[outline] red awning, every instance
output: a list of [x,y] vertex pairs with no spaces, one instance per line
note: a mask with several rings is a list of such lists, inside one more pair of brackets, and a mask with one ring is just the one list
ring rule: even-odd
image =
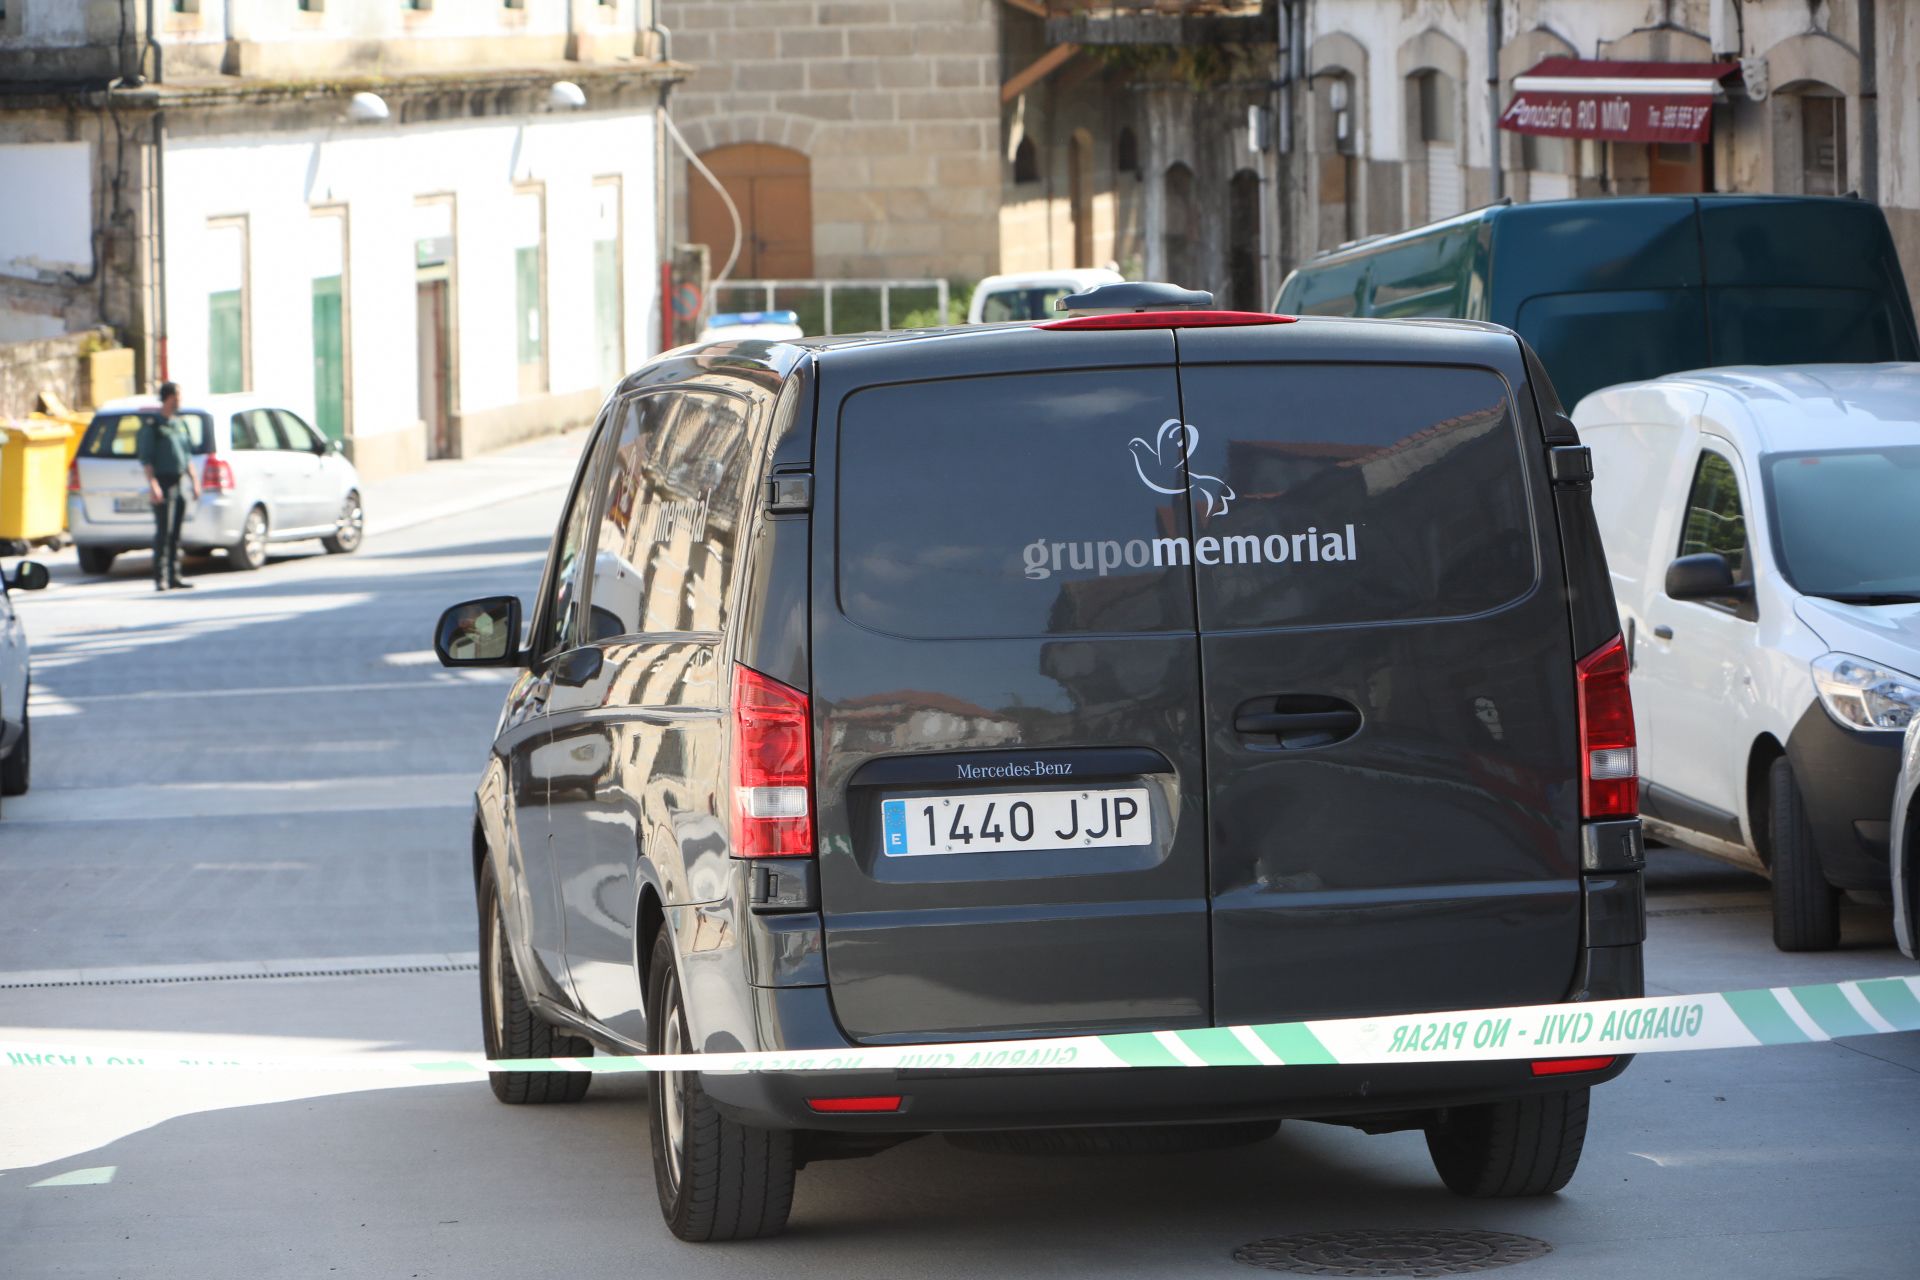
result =
[[1709,136],[1712,104],[1725,97],[1719,83],[1739,71],[1739,63],[1672,63],[1605,61],[1558,57],[1545,60],[1516,79],[1514,96],[1500,118],[1500,127],[1524,134],[1634,142],[1702,143]]

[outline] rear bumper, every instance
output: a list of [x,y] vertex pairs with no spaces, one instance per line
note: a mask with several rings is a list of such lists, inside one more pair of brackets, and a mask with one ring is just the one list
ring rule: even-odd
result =
[[[1528,1061],[1275,1067],[1018,1071],[863,1071],[779,1074],[702,1073],[703,1089],[726,1114],[755,1127],[892,1134],[1086,1126],[1223,1122],[1246,1119],[1391,1117],[1600,1083],[1618,1077],[1630,1059],[1623,1057],[1603,1071],[1535,1077]],[[835,1021],[827,987],[752,987],[753,1014],[767,1047],[852,1048]],[[1641,947],[1637,944],[1585,948],[1577,984],[1578,1000],[1639,996],[1643,990]],[[892,1113],[820,1114],[808,1105],[809,1098],[901,1095],[902,1109]]]
[[[189,507],[181,532],[181,543],[184,548],[199,550],[225,548],[239,540],[248,504],[235,496],[218,494],[203,496]],[[155,533],[154,522],[149,516],[110,521],[97,520],[87,515],[80,499],[70,497],[68,507],[68,531],[76,546],[117,551],[151,549]]]
[[1889,851],[1892,804],[1898,781],[1902,735],[1896,732],[1861,732],[1841,727],[1817,701],[1803,714],[1785,746],[1828,881],[1842,889],[1886,889],[1890,884]]
[[[702,1074],[702,1087],[723,1112],[745,1124],[778,1129],[897,1134],[1092,1126],[1228,1122],[1238,1120],[1293,1118],[1329,1119],[1406,1118],[1446,1108],[1596,1084],[1618,1077],[1630,1060],[1622,1057],[1606,1070],[1536,1078],[1525,1061],[1385,1065],[1022,1071],[866,1071],[778,1074]],[[761,989],[762,1013],[775,1021],[809,1023],[831,1016],[824,988]],[[900,1111],[875,1114],[821,1114],[809,1107],[809,1098],[900,1095]]]

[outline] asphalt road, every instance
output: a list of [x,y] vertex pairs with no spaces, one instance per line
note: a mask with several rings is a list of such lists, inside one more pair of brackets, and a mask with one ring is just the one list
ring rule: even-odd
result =
[[[1550,1243],[1553,1252],[1502,1273],[1518,1277],[1886,1277],[1915,1275],[1920,1249],[1920,1035],[1796,1047],[1645,1057],[1596,1096],[1586,1161],[1566,1194],[1537,1203],[1462,1202],[1439,1187],[1419,1138],[1290,1123],[1274,1141],[1225,1153],[1155,1158],[1017,1158],[968,1153],[934,1139],[803,1171],[790,1235],[750,1246],[691,1248],[669,1238],[653,1204],[642,1082],[601,1078],[577,1108],[503,1108],[480,1083],[429,1084],[340,1075],[0,1075],[0,1277],[625,1276],[1246,1276],[1236,1246],[1289,1232],[1400,1228],[1513,1231]],[[469,1051],[479,1044],[471,895],[464,855],[467,798],[500,704],[500,681],[445,674],[426,655],[431,624],[445,603],[504,590],[531,594],[560,495],[553,490],[376,536],[353,558],[293,552],[253,576],[202,565],[194,593],[153,597],[135,556],[107,583],[85,583],[61,566],[56,589],[22,603],[35,648],[35,790],[0,814],[0,1036],[136,1047],[167,1042],[263,1054],[398,1048]],[[1787,957],[1771,949],[1761,883],[1698,858],[1655,852],[1648,979],[1656,992],[1711,990],[1908,972],[1883,910],[1849,907],[1843,951]]]

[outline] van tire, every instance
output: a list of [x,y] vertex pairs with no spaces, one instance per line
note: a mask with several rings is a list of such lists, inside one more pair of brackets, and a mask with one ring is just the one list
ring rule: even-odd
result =
[[30,709],[23,708],[20,734],[12,750],[0,764],[0,796],[13,797],[26,794],[30,786]]
[[[650,1077],[649,1120],[655,1183],[663,1216],[675,1236],[688,1243],[769,1238],[784,1230],[791,1208],[797,1166],[793,1132],[746,1126],[722,1114],[702,1090],[698,1073],[657,1073]],[[657,936],[648,966],[647,1019],[649,1052],[656,1053],[692,1050],[670,937],[664,928]],[[679,1144],[677,1150],[669,1137],[669,1109],[678,1111]]]
[[109,574],[118,554],[115,550],[103,548],[82,546],[77,549],[79,569],[85,574],[92,576],[104,576]]
[[[480,912],[480,982],[484,1046],[487,1058],[585,1058],[594,1054],[592,1043],[557,1031],[530,1008],[506,939],[495,874],[489,860],[483,860],[479,890]],[[585,1095],[593,1077],[585,1072],[502,1072],[489,1072],[489,1085],[500,1102],[517,1105],[578,1102]]]
[[1771,762],[1768,778],[1771,896],[1774,941],[1778,950],[1789,952],[1832,950],[1839,942],[1839,893],[1827,882],[1789,759],[1783,756]]
[[1457,1195],[1473,1198],[1512,1198],[1551,1195],[1566,1187],[1578,1166],[1588,1126],[1589,1090],[1582,1088],[1564,1092],[1535,1094],[1490,1104],[1453,1108],[1425,1129],[1429,1154],[1446,1187]]

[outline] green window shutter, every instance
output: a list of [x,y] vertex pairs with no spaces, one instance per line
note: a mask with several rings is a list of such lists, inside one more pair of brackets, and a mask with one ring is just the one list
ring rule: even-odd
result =
[[345,369],[344,364],[344,329],[341,276],[314,278],[312,282],[312,316],[314,372],[315,426],[330,439],[341,440],[344,436]]
[[208,392],[215,394],[245,391],[242,334],[242,294],[238,289],[209,294],[209,333]]
[[523,366],[538,366],[543,360],[543,339],[541,318],[540,251],[536,246],[516,249],[516,313],[518,324],[518,363]]

